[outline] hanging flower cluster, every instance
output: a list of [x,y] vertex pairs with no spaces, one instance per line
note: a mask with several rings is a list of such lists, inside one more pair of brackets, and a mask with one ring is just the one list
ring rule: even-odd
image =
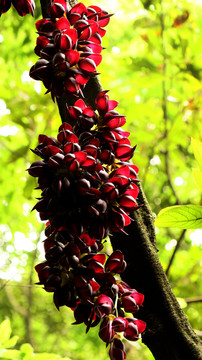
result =
[[37,39],[37,44],[35,48],[35,52],[40,58],[30,70],[30,76],[36,80],[41,80],[47,89],[47,92],[51,92],[52,98],[59,97],[65,93],[76,94],[82,94],[82,90],[90,77],[97,75],[97,67],[100,63],[102,59],[101,53],[102,49],[102,38],[105,34],[106,30],[102,29],[108,24],[111,15],[96,6],[87,7],[81,3],[77,4],[68,12],[66,1],[60,1],[54,0],[49,7],[50,18],[40,20],[36,22],[36,28],[39,35]]
[[[124,360],[126,355],[122,337],[131,341],[136,341],[147,325],[142,321],[132,317],[127,313],[137,313],[144,300],[144,295],[131,288],[121,280],[120,275],[127,267],[121,250],[116,250],[107,258],[103,251],[103,241],[112,232],[125,232],[124,228],[131,223],[130,213],[138,208],[136,200],[138,195],[137,177],[138,167],[128,162],[134,155],[135,147],[130,146],[129,133],[122,128],[127,119],[116,110],[118,102],[109,99],[107,91],[102,91],[96,96],[94,108],[86,105],[85,101],[80,98],[71,106],[66,105],[66,120],[59,128],[57,139],[44,135],[39,135],[39,143],[33,152],[42,159],[35,161],[28,170],[29,174],[38,179],[38,187],[41,191],[41,196],[33,209],[38,210],[41,220],[47,221],[44,244],[46,260],[36,266],[40,284],[44,286],[45,290],[53,293],[53,299],[56,307],[67,306],[74,310],[75,324],[85,323],[87,332],[92,327],[100,324],[99,336],[110,348],[109,353],[111,360]],[[105,34],[104,27],[108,24],[111,15],[96,6],[86,7],[82,2],[69,9],[65,0],[53,0],[48,7],[50,17],[35,22],[38,35],[35,52],[40,58],[30,70],[30,76],[36,80],[41,80],[54,99],[66,94],[83,98],[83,89],[91,76],[97,75],[97,67],[102,59],[102,38]]]
[[95,110],[80,99],[76,101],[74,105],[66,108],[68,120],[72,125],[65,122],[60,126],[57,139],[43,135],[39,135],[39,145],[32,151],[42,159],[34,162],[28,170],[30,175],[38,178],[38,188],[42,190],[41,197],[34,207],[39,213],[42,220],[47,220],[45,247],[46,261],[35,267],[39,277],[39,284],[43,284],[45,290],[54,293],[54,302],[57,308],[64,305],[73,309],[75,318],[75,324],[85,323],[88,331],[90,327],[100,324],[99,337],[111,347],[109,353],[112,360],[125,359],[125,351],[121,336],[129,340],[136,341],[145,328],[145,323],[140,320],[126,316],[124,312],[135,313],[143,303],[144,296],[117,278],[117,274],[121,274],[125,269],[126,265],[122,251],[116,250],[106,260],[106,255],[100,252],[103,248],[103,240],[113,231],[124,231],[124,227],[131,223],[130,213],[138,208],[136,200],[138,195],[137,178],[138,168],[128,162],[134,154],[134,150],[128,138],[129,133],[123,131],[122,127],[125,123],[125,117],[114,110],[118,103],[109,99],[107,91],[103,91],[97,95],[95,102]]
[[8,11],[12,5],[14,6],[20,16],[25,16],[25,15],[30,13],[33,17],[34,16],[35,4],[34,0],[0,0],[0,16],[4,13]]

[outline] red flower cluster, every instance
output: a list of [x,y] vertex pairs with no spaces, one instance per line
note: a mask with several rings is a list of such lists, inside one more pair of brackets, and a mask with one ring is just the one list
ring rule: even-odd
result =
[[87,7],[81,3],[77,4],[69,12],[65,0],[54,0],[49,7],[50,18],[40,20],[36,22],[36,28],[39,35],[37,39],[37,44],[35,48],[35,52],[40,58],[30,70],[30,76],[36,80],[41,80],[47,89],[47,92],[51,92],[53,98],[61,96],[65,93],[76,94],[82,93],[83,88],[91,76],[97,75],[97,67],[100,63],[102,59],[101,53],[102,49],[102,38],[106,32],[103,28],[108,24],[111,15],[96,6]]
[[33,17],[34,15],[35,4],[34,0],[0,0],[0,16],[4,13],[8,11],[12,5],[14,6],[20,16],[25,16],[25,15],[30,13]]
[[87,107],[82,99],[77,100],[73,106],[67,107],[67,115],[69,122],[75,124],[74,129],[75,133],[80,136],[83,144],[85,144],[84,149],[91,152],[92,156],[96,153],[97,158],[103,163],[110,165],[114,163],[116,159],[123,162],[131,159],[135,151],[135,147],[132,147],[128,137],[129,133],[120,128],[126,123],[125,117],[114,110],[119,103],[113,100],[109,100],[108,91],[102,91],[97,95],[95,102],[96,112],[91,107]]
[[95,99],[95,110],[85,105],[83,100],[77,100],[73,107],[67,107],[67,116],[72,125],[64,123],[60,126],[57,139],[43,135],[39,135],[39,145],[32,151],[43,159],[33,163],[28,170],[31,175],[38,178],[38,188],[42,190],[41,197],[34,208],[39,212],[42,220],[48,220],[46,231],[47,238],[44,243],[46,257],[46,261],[36,266],[39,278],[39,284],[43,284],[45,290],[54,293],[54,302],[57,308],[66,305],[74,310],[75,324],[85,323],[88,331],[90,327],[94,326],[101,322],[99,336],[108,346],[110,342],[110,349],[109,353],[112,360],[125,359],[124,345],[120,339],[121,332],[125,339],[136,341],[145,328],[145,322],[125,316],[123,312],[136,313],[143,302],[144,296],[131,288],[125,283],[115,278],[115,274],[120,274],[125,270],[126,264],[123,254],[118,250],[114,251],[106,260],[105,254],[99,253],[103,248],[102,240],[113,231],[122,231],[131,221],[129,214],[137,208],[136,199],[138,195],[137,178],[138,167],[127,162],[133,156],[134,150],[128,139],[129,133],[124,132],[121,128],[125,123],[125,117],[114,110],[118,103],[108,98],[107,91],[102,91]]

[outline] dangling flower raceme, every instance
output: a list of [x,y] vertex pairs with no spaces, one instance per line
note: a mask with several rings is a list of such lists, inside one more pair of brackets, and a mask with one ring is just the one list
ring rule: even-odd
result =
[[4,13],[8,11],[12,5],[14,6],[20,16],[24,16],[28,14],[30,14],[33,16],[34,16],[35,4],[34,0],[0,0],[0,16]]
[[65,93],[72,94],[82,94],[82,90],[90,77],[97,75],[97,67],[100,63],[102,59],[101,53],[102,49],[102,38],[105,34],[104,28],[108,23],[111,15],[96,6],[85,7],[82,3],[76,4],[69,12],[65,2],[61,0],[52,2],[49,8],[50,18],[40,20],[36,22],[36,28],[39,35],[37,39],[37,44],[35,48],[35,52],[40,58],[30,70],[30,76],[36,80],[41,80],[47,89],[47,92],[51,92],[52,98],[59,97]]
[[[100,323],[99,337],[110,347],[109,353],[111,360],[125,359],[126,356],[122,336],[126,339],[136,341],[145,328],[145,322],[125,316],[125,312],[137,312],[143,303],[144,296],[115,277],[126,269],[126,263],[120,250],[114,251],[108,258],[102,253],[103,247],[102,241],[113,231],[125,232],[124,228],[131,223],[130,213],[138,208],[136,200],[138,195],[137,178],[138,168],[128,162],[132,157],[135,149],[128,139],[129,134],[121,128],[127,120],[115,110],[119,102],[110,99],[106,91],[101,91],[95,99],[95,108],[86,105],[82,99],[77,100],[74,105],[66,107],[68,123],[64,122],[59,129],[57,139],[43,135],[39,135],[39,145],[32,151],[42,159],[34,162],[28,170],[30,174],[38,179],[38,187],[41,191],[41,197],[34,207],[39,213],[42,220],[48,220],[44,244],[46,260],[36,266],[40,284],[49,292],[53,292],[53,297],[56,307],[67,306],[74,310],[75,324],[85,323],[86,331]],[[39,35],[35,52],[41,59],[29,70],[35,79],[41,79],[54,98],[68,92],[78,94],[91,76],[96,74],[96,67],[101,60],[101,38],[105,33],[103,27],[107,25],[110,15],[95,6],[86,8],[82,3],[78,4],[68,11],[66,3],[61,0],[54,0],[49,7],[50,18],[38,21],[36,25]]]

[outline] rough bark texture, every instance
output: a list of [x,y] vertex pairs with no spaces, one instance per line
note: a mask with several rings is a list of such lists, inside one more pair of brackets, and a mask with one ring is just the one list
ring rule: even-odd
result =
[[[193,330],[186,317],[179,305],[173,293],[169,283],[160,263],[157,253],[155,234],[152,213],[147,200],[142,189],[140,184],[140,190],[138,202],[142,205],[133,215],[134,220],[126,229],[128,235],[118,233],[114,233],[111,238],[112,244],[114,249],[119,249],[123,252],[128,265],[126,270],[123,275],[123,279],[132,287],[143,293],[145,297],[144,307],[135,315],[147,323],[147,328],[143,336],[143,341],[152,352],[156,360],[202,360],[202,351],[199,339]],[[98,92],[103,90],[98,78],[95,77],[90,79],[85,88],[84,93],[87,103],[94,107],[94,100]],[[58,101],[58,107],[63,121],[65,121],[65,110],[66,104],[71,105],[75,101],[65,96]],[[48,17],[47,10],[47,0],[41,0],[42,11],[43,17]],[[72,1],[68,0],[68,4],[73,7],[78,1],[76,0]]]
[[[145,295],[144,307],[135,315],[147,323],[147,328],[142,338],[143,342],[146,344],[153,354],[156,360],[198,360],[202,359],[202,349],[200,340],[193,330],[173,293],[164,271],[160,263],[157,252],[153,216],[145,195],[140,184],[139,185],[140,191],[137,202],[143,206],[133,213],[133,222],[125,229],[128,235],[118,233],[114,233],[111,240],[114,249],[119,249],[123,252],[128,265],[122,277],[129,285]],[[99,81],[94,77],[89,85],[90,90],[94,97],[102,88]],[[86,88],[84,93],[88,92],[89,88]],[[88,93],[86,98],[90,99]]]

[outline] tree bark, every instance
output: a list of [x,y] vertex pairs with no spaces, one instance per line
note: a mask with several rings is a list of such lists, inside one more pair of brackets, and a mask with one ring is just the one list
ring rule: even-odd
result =
[[[201,342],[193,330],[173,293],[170,285],[160,263],[157,253],[153,216],[147,200],[142,189],[140,184],[139,186],[140,190],[138,202],[143,206],[133,213],[133,221],[126,229],[127,235],[120,233],[114,233],[111,237],[111,241],[114,249],[119,249],[123,252],[128,265],[122,277],[129,285],[145,295],[144,307],[135,315],[147,323],[147,327],[145,332],[142,337],[143,342],[146,344],[153,354],[156,360],[202,360]],[[87,84],[84,90],[85,101],[94,108],[94,99],[99,92],[103,90],[98,78],[94,76]],[[65,121],[65,111],[66,103],[71,106],[72,100],[64,96],[58,103],[59,110],[63,121]],[[47,10],[47,0],[41,0],[43,17],[48,17]],[[76,0],[72,1],[68,0],[68,4],[73,7],[78,1]]]
[[[140,184],[138,184],[140,190],[138,198],[138,203],[143,206],[133,213],[133,220],[131,224],[125,228],[128,235],[121,233],[115,233],[111,236],[111,240],[114,250],[119,249],[123,252],[128,265],[122,277],[129,285],[145,295],[145,299],[143,308],[133,315],[143,320],[147,323],[147,328],[141,339],[152,352],[156,360],[198,360],[202,359],[202,348],[200,340],[193,330],[173,293],[164,271],[159,260],[157,252],[153,216],[145,195]],[[96,78],[92,78],[90,82],[84,91],[84,95],[90,90],[94,98],[99,91],[103,90],[99,82]],[[88,94],[87,94],[89,104],[93,105]]]

